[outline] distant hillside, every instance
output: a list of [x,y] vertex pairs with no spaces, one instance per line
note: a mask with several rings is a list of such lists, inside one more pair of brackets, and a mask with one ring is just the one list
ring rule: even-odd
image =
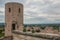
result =
[[35,26],[60,26],[60,24],[24,24],[24,26],[32,26],[30,27]]
[[5,23],[0,23],[0,27],[4,27]]
[[6,23],[0,23],[0,25],[4,25]]

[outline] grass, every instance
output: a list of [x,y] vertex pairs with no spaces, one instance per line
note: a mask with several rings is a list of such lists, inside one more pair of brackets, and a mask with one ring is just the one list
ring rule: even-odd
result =
[[0,38],[4,36],[4,33],[0,33]]
[[2,32],[4,32],[4,28],[0,28],[0,38],[3,37],[4,37],[4,33]]

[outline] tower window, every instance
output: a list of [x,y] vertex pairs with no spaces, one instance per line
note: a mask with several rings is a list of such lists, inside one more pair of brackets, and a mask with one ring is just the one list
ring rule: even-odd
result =
[[20,12],[20,7],[19,9],[19,14]]
[[11,8],[9,8],[9,12],[11,12]]

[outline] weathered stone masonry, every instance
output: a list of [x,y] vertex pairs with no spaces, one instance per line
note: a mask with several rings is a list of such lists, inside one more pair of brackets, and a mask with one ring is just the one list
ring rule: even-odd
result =
[[56,34],[52,35],[53,34],[48,35],[47,32],[45,36],[45,32],[44,34],[42,33],[43,34],[39,33],[41,34],[35,33],[30,33],[17,31],[13,31],[13,40],[60,40],[60,35]]
[[6,3],[5,6],[5,36],[12,36],[12,31],[15,30],[22,30],[23,20],[23,5],[21,3],[9,2],[10,3]]

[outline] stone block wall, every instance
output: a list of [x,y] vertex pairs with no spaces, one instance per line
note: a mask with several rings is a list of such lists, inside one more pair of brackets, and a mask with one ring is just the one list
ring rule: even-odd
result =
[[11,36],[7,36],[9,37],[0,38],[0,40],[13,40],[13,37]]
[[42,34],[40,33],[41,34],[36,33],[38,34],[32,33],[21,32],[17,31],[13,31],[13,40],[60,40],[60,36],[58,34],[52,35],[43,34],[42,32]]
[[27,36],[23,35],[13,34],[13,40],[46,40],[48,39],[37,38],[38,37]]
[[3,38],[0,38],[0,40],[60,40],[60,35],[59,34],[55,34],[45,33],[36,33],[24,32],[18,31],[16,30],[12,32],[12,36],[8,36]]

